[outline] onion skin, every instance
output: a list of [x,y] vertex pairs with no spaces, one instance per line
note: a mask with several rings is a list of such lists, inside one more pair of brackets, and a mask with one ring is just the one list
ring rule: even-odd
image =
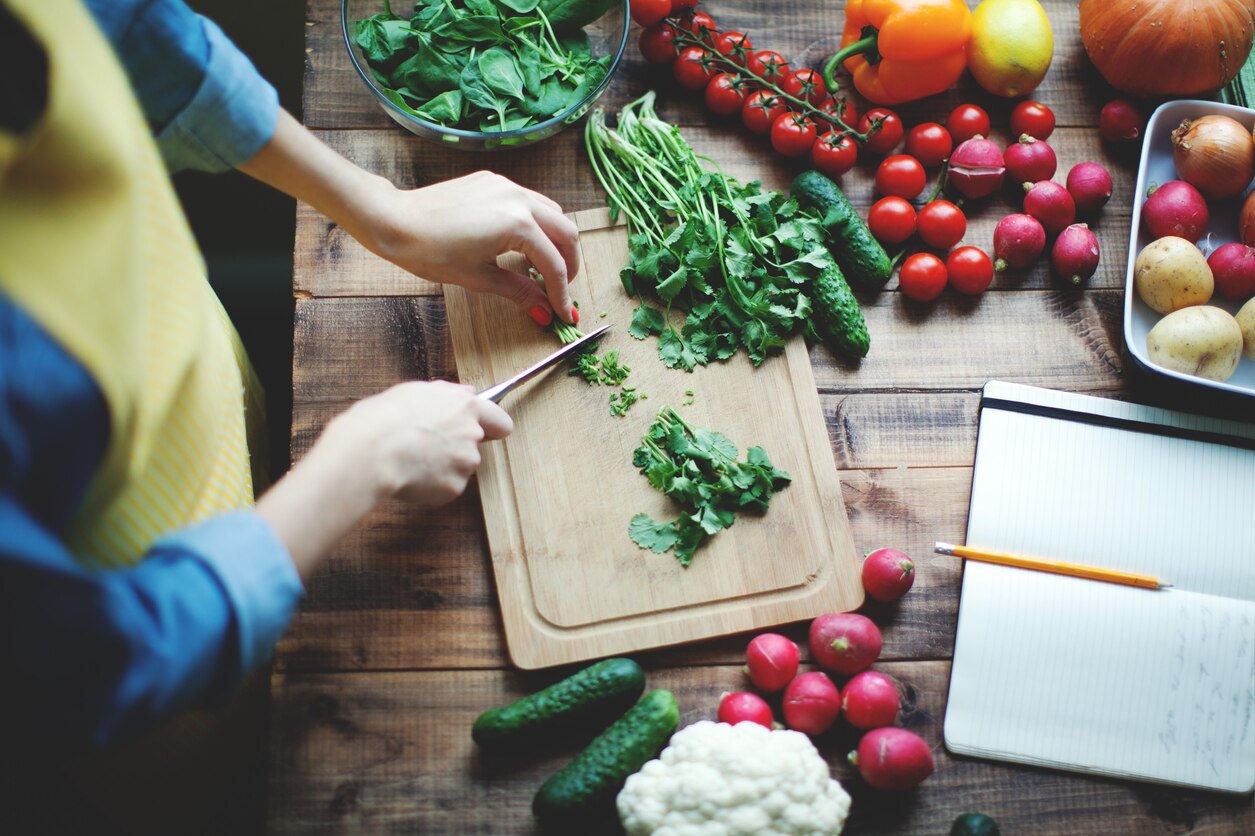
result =
[[1255,138],[1242,124],[1227,116],[1212,114],[1193,120],[1185,119],[1171,134],[1174,163],[1182,179],[1194,186],[1205,196],[1212,199],[1221,199],[1233,197],[1241,193],[1255,176]]
[[1154,239],[1172,236],[1183,238],[1193,243],[1198,241],[1206,232],[1210,217],[1205,199],[1195,187],[1183,181],[1178,180],[1165,183],[1149,195],[1142,208],[1143,221]]
[[1097,69],[1112,86],[1130,95],[1150,97],[1187,97],[1220,89],[1237,75],[1250,52],[1255,34],[1255,15],[1248,0],[1081,0],[1079,7],[1079,29],[1084,48]]
[[1255,246],[1255,191],[1244,200],[1240,215],[1240,239],[1242,243],[1251,246]]

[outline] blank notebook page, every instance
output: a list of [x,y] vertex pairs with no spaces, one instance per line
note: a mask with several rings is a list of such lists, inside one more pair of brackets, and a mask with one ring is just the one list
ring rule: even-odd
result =
[[[945,726],[946,745],[954,752],[1082,771],[1238,792],[1255,790],[1255,451],[1208,440],[1145,432],[1147,424],[1173,427],[1172,432],[1213,433],[1255,440],[1255,427],[1106,400],[991,381],[987,386],[981,415],[967,536],[971,546],[1158,576],[1175,588],[1157,591],[966,561]],[[1087,413],[1143,423],[1102,426],[1075,420]],[[997,402],[1047,407],[1048,416],[994,407]]]

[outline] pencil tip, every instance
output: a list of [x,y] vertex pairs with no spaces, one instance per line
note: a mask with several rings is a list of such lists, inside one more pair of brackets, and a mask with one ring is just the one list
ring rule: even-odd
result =
[[1158,588],[1162,589],[1173,588],[1175,584],[1167,583],[1162,583],[1162,582],[1158,584]]

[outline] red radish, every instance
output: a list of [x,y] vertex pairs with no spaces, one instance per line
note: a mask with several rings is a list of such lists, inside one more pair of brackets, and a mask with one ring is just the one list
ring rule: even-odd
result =
[[1085,283],[1096,270],[1100,256],[1098,240],[1086,224],[1073,224],[1065,229],[1056,240],[1052,249],[1051,258],[1052,266],[1058,275],[1073,286],[1079,286]]
[[1118,143],[1133,141],[1139,138],[1141,134],[1143,121],[1140,111],[1130,102],[1124,99],[1114,99],[1102,107],[1099,117],[1099,131],[1103,139],[1109,142]]
[[995,271],[1003,271],[1009,267],[1018,269],[1026,267],[1033,263],[1043,252],[1046,244],[1046,236],[1044,228],[1038,220],[1030,215],[1017,213],[1006,216],[999,221],[995,228],[993,238],[993,250],[995,258]]
[[1055,153],[1048,143],[1025,134],[1020,136],[1019,140],[1008,147],[1003,154],[1007,175],[1015,182],[1034,182],[1048,180],[1053,177],[1057,167],[1057,159]]
[[811,735],[821,734],[829,729],[839,716],[841,699],[839,691],[826,674],[816,672],[799,674],[786,688],[783,699],[782,709],[786,724],[789,728]]
[[867,668],[879,657],[883,644],[881,632],[872,621],[865,616],[852,613],[831,613],[819,616],[812,622],[809,632],[809,647],[818,664],[828,670],[844,675],[851,675]]
[[959,193],[968,198],[980,198],[992,194],[1001,187],[1005,173],[1005,162],[1002,151],[991,141],[977,135],[960,144],[951,154],[946,178]]
[[888,676],[877,671],[867,670],[857,674],[849,680],[842,692],[842,711],[849,723],[857,728],[870,729],[892,725],[900,709],[900,698],[896,683]]
[[1205,234],[1209,219],[1209,212],[1205,199],[1195,187],[1181,180],[1167,181],[1157,188],[1152,187],[1142,208],[1142,216],[1148,230],[1155,239],[1171,236],[1184,238],[1191,242],[1196,242]]
[[868,785],[880,790],[904,790],[917,786],[933,772],[935,765],[931,750],[927,743],[917,735],[904,729],[889,726],[871,730],[861,738],[856,752],[850,752],[849,761],[858,768],[861,775]]
[[1078,211],[1084,213],[1095,212],[1103,207],[1112,195],[1113,185],[1111,176],[1102,165],[1091,162],[1083,162],[1073,166],[1066,178],[1066,188],[1073,198]]
[[1236,301],[1244,300],[1255,296],[1255,248],[1235,242],[1223,245],[1214,251],[1206,261],[1213,274],[1216,292],[1226,299]]
[[907,554],[892,548],[880,548],[869,553],[862,566],[862,580],[865,590],[876,600],[886,602],[898,600],[912,587],[915,577],[915,571],[913,563]]
[[756,687],[767,692],[776,692],[782,690],[796,675],[799,662],[799,651],[796,643],[781,635],[773,633],[764,633],[753,638],[747,647],[745,672]]
[[769,729],[773,728],[774,718],[769,705],[758,695],[748,692],[724,693],[720,701],[717,715],[720,722],[734,725],[740,722],[752,722],[764,726]]
[[1075,202],[1066,188],[1050,180],[1043,180],[1031,185],[1025,184],[1026,192],[1024,200],[1024,212],[1037,219],[1049,234],[1057,234],[1074,221],[1076,213]]

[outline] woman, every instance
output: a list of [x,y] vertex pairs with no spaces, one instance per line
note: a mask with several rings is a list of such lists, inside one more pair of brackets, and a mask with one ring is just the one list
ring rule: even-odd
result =
[[[133,814],[124,786],[142,785],[146,808],[192,804],[179,791],[214,788],[213,780],[181,769],[179,757],[204,747],[217,752],[193,760],[219,776],[230,736],[207,717],[175,721],[154,735],[154,724],[189,707],[227,704],[285,631],[307,579],[338,539],[383,498],[397,496],[437,506],[459,496],[479,463],[478,443],[507,436],[512,421],[500,408],[451,383],[406,383],[362,401],[334,420],[303,460],[256,502],[248,441],[257,437],[257,389],[238,339],[203,277],[204,268],[166,176],[166,168],[239,169],[317,208],[377,254],[421,276],[509,297],[540,323],[576,317],[566,282],[578,272],[577,231],[553,201],[486,172],[417,190],[403,190],[354,166],[321,143],[277,106],[277,96],[219,30],[176,0],[0,0],[0,624],[3,669],[20,688],[5,687],[3,749],[24,773],[36,754],[60,766],[75,752],[108,749],[73,762],[70,786]],[[496,266],[495,256],[511,250],[524,253],[546,278],[545,286]],[[183,833],[200,828],[153,816],[135,827]]]

